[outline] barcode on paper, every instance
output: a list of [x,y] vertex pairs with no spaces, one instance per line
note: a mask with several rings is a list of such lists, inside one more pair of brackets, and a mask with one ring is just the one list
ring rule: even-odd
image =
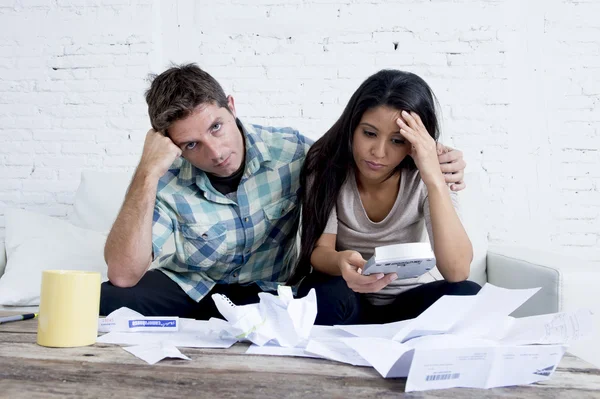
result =
[[450,373],[446,374],[441,374],[427,375],[425,379],[427,381],[439,381],[444,380],[457,379],[460,377],[460,373]]

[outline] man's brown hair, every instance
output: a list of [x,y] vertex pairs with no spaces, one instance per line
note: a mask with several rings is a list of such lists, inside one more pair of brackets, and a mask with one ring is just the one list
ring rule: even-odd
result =
[[160,74],[151,76],[152,81],[150,87],[145,94],[151,125],[154,130],[166,133],[171,124],[190,115],[198,105],[214,103],[220,107],[228,108],[227,98],[220,84],[209,74],[193,63],[191,64],[173,66]]

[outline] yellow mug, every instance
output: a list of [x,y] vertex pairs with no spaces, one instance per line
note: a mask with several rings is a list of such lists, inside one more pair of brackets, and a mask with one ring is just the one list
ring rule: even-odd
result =
[[42,279],[38,320],[37,343],[42,346],[55,347],[74,347],[95,344],[97,336],[100,299],[101,277],[99,272],[92,272],[68,270],[48,270],[42,272]]

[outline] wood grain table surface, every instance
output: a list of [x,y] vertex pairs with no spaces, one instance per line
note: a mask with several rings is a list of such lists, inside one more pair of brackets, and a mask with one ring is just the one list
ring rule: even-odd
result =
[[[0,324],[0,398],[193,398],[200,397],[223,398],[256,397],[271,399],[284,397],[301,398],[442,398],[600,398],[600,370],[578,358],[567,353],[550,380],[530,385],[485,390],[460,388],[420,392],[404,393],[406,379],[383,379],[373,368],[357,367],[320,359],[251,355],[244,354],[249,345],[239,343],[228,349],[180,348],[181,352],[193,360],[166,359],[154,365],[149,365],[125,351],[119,345],[99,344],[75,348],[46,348],[36,344],[37,319]],[[1,316],[15,312],[0,312]]]

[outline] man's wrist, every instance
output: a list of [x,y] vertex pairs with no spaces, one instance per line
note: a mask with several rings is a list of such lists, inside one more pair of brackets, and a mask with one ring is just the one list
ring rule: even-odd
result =
[[143,165],[139,165],[134,175],[134,179],[139,181],[145,185],[152,185],[157,184],[161,176],[156,171],[151,168],[144,167]]

